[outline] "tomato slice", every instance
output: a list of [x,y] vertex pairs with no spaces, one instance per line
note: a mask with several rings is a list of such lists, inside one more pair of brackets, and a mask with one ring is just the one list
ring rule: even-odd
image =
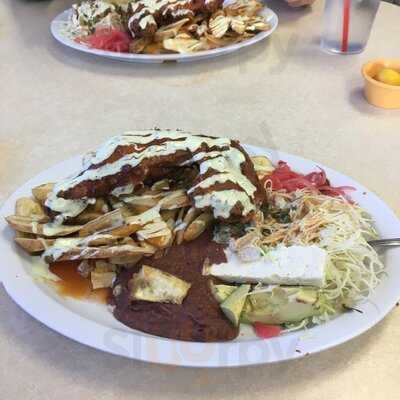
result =
[[280,335],[282,331],[282,327],[278,325],[269,325],[262,323],[258,322],[254,322],[256,323],[253,323],[253,328],[257,336],[261,338],[266,339],[276,337]]

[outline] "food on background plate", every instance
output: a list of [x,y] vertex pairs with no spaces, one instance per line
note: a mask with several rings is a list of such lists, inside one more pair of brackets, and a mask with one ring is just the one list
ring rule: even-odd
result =
[[304,175],[293,171],[283,160],[274,166],[265,156],[250,157],[237,140],[185,133],[184,131],[155,130],[130,132],[112,138],[83,158],[82,168],[74,175],[54,183],[46,183],[32,189],[32,197],[23,197],[16,202],[15,214],[6,218],[16,232],[15,242],[32,255],[41,255],[42,264],[35,263],[31,273],[35,278],[56,286],[64,284],[68,274],[74,274],[84,294],[105,291],[108,303],[117,319],[128,326],[155,335],[187,341],[227,341],[238,337],[240,324],[252,324],[256,334],[264,338],[276,336],[284,332],[323,323],[343,312],[350,310],[376,287],[384,268],[375,251],[366,241],[377,236],[369,215],[350,199],[351,187],[331,187],[323,169]]
[[85,0],[72,6],[73,12],[65,32],[76,41],[93,48],[117,52],[153,54],[178,53],[190,53],[222,47],[243,41],[252,37],[258,33],[269,29],[269,25],[260,13],[265,6],[257,0],[240,0],[224,5],[224,0],[139,0],[135,1],[115,0]]

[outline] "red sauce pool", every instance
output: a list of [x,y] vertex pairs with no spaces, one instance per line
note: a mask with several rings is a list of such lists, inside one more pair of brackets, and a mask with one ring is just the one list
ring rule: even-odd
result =
[[57,291],[61,296],[74,298],[81,300],[90,300],[105,304],[110,294],[110,289],[108,288],[92,290],[90,279],[82,277],[77,271],[77,268],[80,262],[74,261],[65,261],[63,262],[54,263],[50,265],[50,270],[62,280],[55,282],[55,287]]

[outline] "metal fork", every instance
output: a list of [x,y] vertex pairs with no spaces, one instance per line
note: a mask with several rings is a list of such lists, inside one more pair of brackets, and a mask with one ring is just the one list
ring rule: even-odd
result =
[[400,246],[400,238],[393,238],[391,239],[385,239],[371,240],[367,242],[372,246],[389,247],[391,247]]

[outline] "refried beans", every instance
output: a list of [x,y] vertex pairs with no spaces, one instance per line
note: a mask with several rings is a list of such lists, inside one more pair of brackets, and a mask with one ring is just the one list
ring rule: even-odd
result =
[[[119,293],[111,299],[111,304],[115,306],[114,315],[119,321],[130,327],[150,334],[179,340],[205,342],[229,341],[237,337],[238,331],[224,315],[221,310],[211,291],[210,284],[210,277],[202,275],[203,264],[207,257],[212,264],[226,262],[223,246],[212,241],[212,229],[204,233],[194,241],[171,247],[162,258],[145,258],[133,268],[122,270],[117,277],[113,288],[120,284]],[[192,284],[186,297],[181,305],[132,300],[129,295],[129,281],[134,273],[138,272],[143,264],[148,265],[174,275]]]

